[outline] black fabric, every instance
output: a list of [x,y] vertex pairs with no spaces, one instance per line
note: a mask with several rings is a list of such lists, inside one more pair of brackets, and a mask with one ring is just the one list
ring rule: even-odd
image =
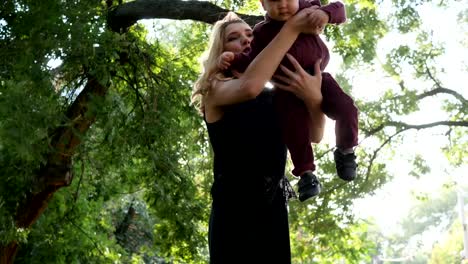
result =
[[284,173],[286,158],[286,149],[282,141],[272,101],[273,94],[271,90],[265,90],[256,99],[232,106],[226,107],[223,118],[215,123],[207,123],[211,143],[214,153],[214,181],[211,192],[213,199],[209,230],[210,264],[236,263],[290,263],[290,251],[288,217],[285,197],[281,182],[284,178]]

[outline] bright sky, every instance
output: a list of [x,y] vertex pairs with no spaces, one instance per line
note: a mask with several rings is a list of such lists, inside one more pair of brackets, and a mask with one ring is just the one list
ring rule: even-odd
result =
[[[395,151],[395,158],[386,162],[390,172],[394,176],[394,180],[372,196],[355,203],[355,214],[363,218],[373,217],[384,231],[389,233],[397,230],[397,221],[406,215],[412,204],[412,193],[435,191],[451,179],[458,178],[468,184],[468,165],[463,169],[456,170],[449,165],[440,148],[448,142],[442,134],[447,130],[443,128],[410,132],[406,133],[400,148]],[[419,8],[424,23],[424,27],[433,31],[435,40],[445,43],[446,54],[440,61],[447,73],[442,80],[445,86],[449,88],[459,88],[461,84],[466,85],[468,81],[468,76],[466,69],[468,56],[467,51],[460,43],[463,37],[467,39],[467,33],[463,31],[463,27],[456,24],[457,12],[467,7],[460,1],[447,10],[436,8],[431,4],[427,4]],[[371,99],[378,99],[383,91],[379,87],[392,85],[392,80],[385,79],[379,72],[363,74],[353,82],[353,96],[367,95]],[[433,99],[426,99],[422,104],[420,112],[400,120],[410,123],[417,124],[449,119]],[[418,180],[409,175],[411,168],[408,162],[417,152],[424,157],[431,168],[431,172]],[[379,45],[379,55],[384,53],[397,46],[393,43],[401,43],[409,39],[394,33],[385,37]],[[328,122],[325,141],[330,143],[334,142],[333,127],[333,122]],[[408,77],[404,82],[429,88],[431,86],[423,86],[419,83],[407,81],[415,78]],[[468,98],[468,90],[458,89],[464,96]],[[384,62],[384,55],[380,59]]]

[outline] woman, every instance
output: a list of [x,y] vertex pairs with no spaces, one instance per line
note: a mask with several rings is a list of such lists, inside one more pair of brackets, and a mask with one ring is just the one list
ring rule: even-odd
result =
[[[214,154],[214,181],[211,191],[213,200],[209,228],[210,263],[291,263],[287,209],[286,205],[288,185],[284,177],[286,158],[286,149],[282,141],[272,101],[273,91],[264,88],[265,83],[271,79],[273,74],[290,47],[300,33],[314,33],[317,29],[312,29],[308,16],[314,9],[304,9],[286,22],[279,34],[255,59],[242,75],[219,72],[216,59],[225,51],[240,52],[249,50],[252,37],[252,29],[234,14],[230,13],[223,19],[215,24],[207,56],[203,64],[204,72],[194,86],[193,100],[199,103],[199,108],[204,116]],[[320,110],[321,96],[320,92],[321,76],[318,62],[313,76],[308,75],[291,56],[287,56],[295,66],[296,72],[286,71],[290,79],[281,78],[282,84],[276,83],[276,87],[293,92],[306,103],[314,128],[310,133],[314,142],[320,141],[323,135],[324,117]]]

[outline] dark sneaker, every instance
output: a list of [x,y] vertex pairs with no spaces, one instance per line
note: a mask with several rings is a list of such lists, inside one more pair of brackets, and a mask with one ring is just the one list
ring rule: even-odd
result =
[[312,197],[316,196],[320,193],[321,189],[321,185],[317,178],[316,177],[312,172],[305,172],[300,178],[298,184],[299,200],[302,202]]
[[340,178],[346,181],[351,181],[355,179],[356,177],[356,167],[357,169],[356,157],[354,153],[344,154],[338,149],[337,148],[334,152],[334,157],[337,173]]

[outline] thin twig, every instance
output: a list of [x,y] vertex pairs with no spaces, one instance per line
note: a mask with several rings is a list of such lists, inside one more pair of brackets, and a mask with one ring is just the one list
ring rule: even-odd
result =
[[89,235],[79,226],[71,219],[67,216],[66,219],[81,232],[93,243],[95,247],[99,252],[101,255],[105,255],[104,254],[99,247],[99,244]]

